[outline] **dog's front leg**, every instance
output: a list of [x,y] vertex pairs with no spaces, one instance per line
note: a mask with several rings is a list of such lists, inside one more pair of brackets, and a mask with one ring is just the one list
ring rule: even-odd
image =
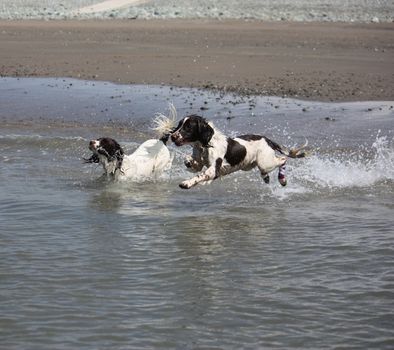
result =
[[210,167],[203,172],[188,180],[186,180],[179,184],[179,186],[183,189],[189,189],[193,187],[202,182],[213,180],[215,177],[215,169],[214,167]]
[[192,172],[198,172],[202,170],[203,166],[204,166],[202,162],[193,158],[193,156],[189,156],[185,159],[184,163],[188,170],[189,170]]
[[197,145],[194,145],[192,155],[187,157],[184,163],[187,168],[192,172],[199,172],[203,170],[204,164],[202,154],[203,156],[204,149]]

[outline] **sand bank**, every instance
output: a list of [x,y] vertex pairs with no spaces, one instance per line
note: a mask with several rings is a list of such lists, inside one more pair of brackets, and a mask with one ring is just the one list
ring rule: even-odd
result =
[[103,80],[129,84],[159,84],[200,87],[255,94],[298,97],[303,99],[344,101],[349,100],[394,100],[394,24],[270,23],[265,22],[186,20],[144,21],[0,21],[0,75],[8,76],[71,77],[92,80]]

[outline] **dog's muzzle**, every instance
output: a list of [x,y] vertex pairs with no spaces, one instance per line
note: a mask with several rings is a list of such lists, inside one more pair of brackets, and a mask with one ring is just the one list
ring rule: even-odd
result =
[[181,146],[185,145],[187,142],[179,132],[178,131],[172,134],[171,135],[171,141],[175,143],[178,147]]
[[176,132],[172,134],[171,137],[172,142],[174,142],[176,146],[181,146],[185,143],[184,142],[182,135],[178,132]]

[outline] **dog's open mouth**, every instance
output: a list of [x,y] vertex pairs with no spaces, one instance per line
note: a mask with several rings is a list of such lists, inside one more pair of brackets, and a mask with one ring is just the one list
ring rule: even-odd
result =
[[177,147],[182,146],[186,144],[187,143],[185,139],[178,133],[176,132],[171,135],[171,140]]
[[180,146],[182,146],[187,143],[185,141],[181,139],[178,139],[174,141],[175,145],[179,147]]
[[175,145],[179,147],[180,146],[182,146],[190,143],[191,142],[182,137],[178,137],[180,138],[172,138],[172,140],[175,144]]

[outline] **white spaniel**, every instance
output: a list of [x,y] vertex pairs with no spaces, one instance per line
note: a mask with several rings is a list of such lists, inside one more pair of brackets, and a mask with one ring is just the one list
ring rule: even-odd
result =
[[123,149],[116,140],[108,137],[103,137],[89,141],[89,150],[93,152],[92,157],[83,160],[87,163],[100,163],[103,167],[105,176],[112,180],[121,180],[125,179],[140,180],[157,179],[165,170],[171,166],[172,158],[166,145],[175,122],[176,112],[174,106],[170,104],[170,118],[159,113],[154,120],[154,125],[153,129],[156,131],[160,138],[156,139],[150,139],[141,144],[131,155],[125,155]]

